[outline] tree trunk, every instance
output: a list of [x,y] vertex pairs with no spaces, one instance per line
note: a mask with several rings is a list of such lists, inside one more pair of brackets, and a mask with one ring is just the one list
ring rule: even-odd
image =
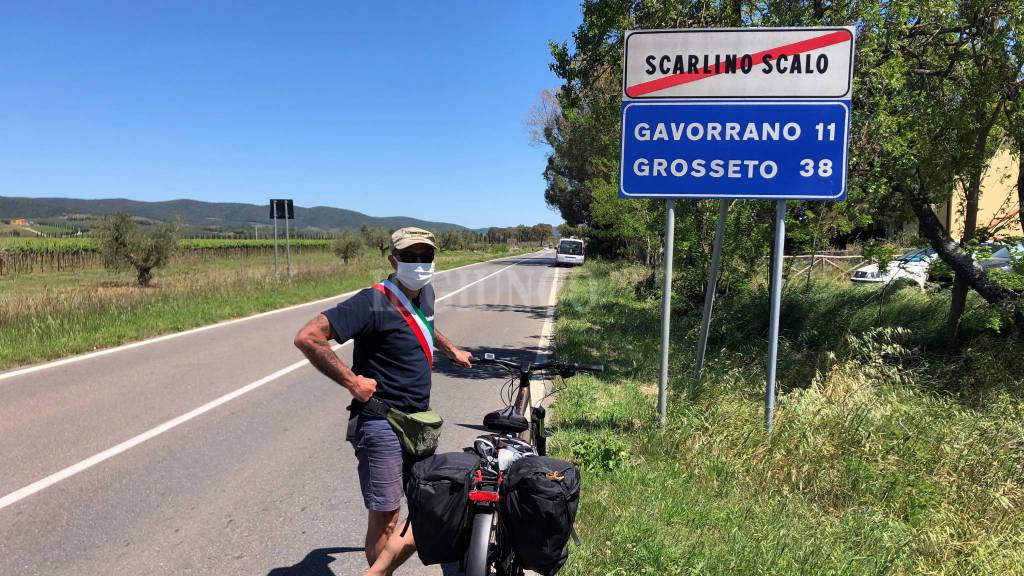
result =
[[813,14],[817,25],[822,23],[824,16],[825,9],[823,0],[813,0],[812,3]]
[[975,263],[972,255],[962,250],[938,219],[928,202],[928,195],[921,188],[920,180],[917,186],[906,186],[898,182],[893,185],[895,189],[903,194],[918,218],[922,232],[943,261],[952,268],[957,275],[957,279],[964,278],[966,287],[975,289],[989,304],[1005,307],[1011,311],[1014,319],[1014,335],[1019,339],[1024,338],[1024,309],[1021,305],[1020,296],[1012,291],[992,282],[985,271]]
[[151,268],[138,268],[137,271],[137,276],[138,284],[144,287],[148,287],[152,278],[151,272]]
[[[974,237],[976,233],[981,181],[985,165],[985,151],[992,128],[1001,111],[1004,101],[1000,101],[988,118],[979,118],[979,131],[976,137],[973,157],[974,163],[969,183],[965,190],[966,198],[964,229],[960,245],[967,245]],[[949,314],[947,318],[945,337],[947,354],[955,353],[960,345],[958,339],[960,320],[965,309],[969,281],[964,272],[956,271]],[[988,68],[986,60],[981,68]]]
[[1024,143],[1018,148],[1018,175],[1017,182],[1018,204],[1018,217],[1020,221],[1022,233],[1024,233]]
[[962,315],[966,308],[966,301],[969,287],[968,282],[964,274],[957,272],[955,275],[952,289],[950,306],[945,329],[945,345],[947,354],[954,354],[957,350],[959,346],[959,326]]
[[733,21],[733,26],[738,27],[742,27],[743,23],[742,16],[742,0],[731,0],[730,5],[730,15]]

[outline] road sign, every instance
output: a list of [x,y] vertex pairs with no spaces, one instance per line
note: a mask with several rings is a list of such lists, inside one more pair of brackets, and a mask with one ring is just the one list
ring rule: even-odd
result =
[[285,223],[286,257],[288,279],[291,280],[290,241],[289,220],[294,218],[293,199],[270,199],[270,217],[274,222],[275,278],[278,273],[278,227],[277,223],[278,219],[284,219]]
[[294,208],[292,199],[270,199],[270,219],[294,219]]
[[695,370],[696,387],[702,367],[730,198],[776,199],[769,328],[769,358],[765,399],[765,423],[770,434],[772,428],[787,200],[841,200],[845,198],[847,157],[854,46],[854,28],[826,28],[667,30],[627,31],[625,35],[621,135],[620,197],[662,198],[666,199],[665,269],[663,295],[661,363],[658,407],[661,426],[666,423],[669,335],[675,198],[719,198],[719,211]]
[[840,200],[845,197],[849,114],[848,103],[831,101],[771,102],[648,102],[628,101],[623,103],[620,190],[621,197],[725,198]]
[[728,29],[682,30],[640,30],[626,32],[623,83],[623,99],[720,99],[765,98],[788,99],[817,98],[841,100],[849,99],[851,94],[854,39],[853,28]]

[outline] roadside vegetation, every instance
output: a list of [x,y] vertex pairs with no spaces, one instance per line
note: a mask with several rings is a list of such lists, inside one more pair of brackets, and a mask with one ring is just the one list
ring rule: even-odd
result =
[[[534,141],[549,146],[545,198],[588,242],[589,253],[658,265],[666,210],[661,199],[618,199],[624,30],[674,28],[852,26],[856,29],[846,201],[840,202],[789,201],[786,227],[788,252],[813,253],[873,238],[892,239],[902,231],[921,236],[902,246],[932,247],[949,271],[952,296],[946,299],[945,348],[950,355],[960,353],[965,343],[961,337],[969,292],[1002,311],[1008,331],[1024,342],[1024,299],[1020,297],[1023,278],[993,278],[979,266],[978,244],[1024,233],[1024,64],[1024,0],[979,1],[875,0],[840,2],[774,0],[746,1],[660,1],[584,0],[580,22],[569,41],[551,44],[551,69],[562,81],[558,89],[544,93],[528,118]],[[737,275],[763,273],[775,208],[771,202],[740,200],[732,203],[727,230],[724,279],[735,284],[746,281]],[[676,206],[676,251],[681,265],[696,277],[682,289],[701,292],[719,201],[690,199]],[[983,184],[996,157],[1008,155],[1018,160],[993,188],[985,184],[986,203],[995,195],[996,215],[980,210]],[[947,205],[959,224],[938,217]]]
[[[293,245],[291,282],[286,278],[284,251],[280,253],[279,276],[274,276],[273,250],[255,255],[218,255],[217,251],[174,258],[152,278],[149,288],[140,286],[135,268],[111,273],[99,267],[76,267],[63,271],[0,276],[0,370],[22,365],[84,352],[344,293],[368,285],[389,273],[387,261],[380,257],[377,249],[362,248],[345,262],[327,250],[296,250]],[[439,251],[436,269],[440,270],[534,249],[523,245],[514,252],[505,244]]]
[[552,450],[583,468],[583,490],[577,528],[585,544],[572,552],[565,574],[1024,574],[1024,346],[1000,334],[990,321],[990,306],[974,294],[968,299],[961,331],[962,350],[952,357],[943,353],[950,292],[926,292],[913,288],[893,291],[882,300],[878,288],[823,281],[787,283],[784,294],[779,365],[779,393],[774,433],[765,435],[762,407],[767,349],[767,292],[762,284],[735,289],[717,304],[702,388],[691,386],[700,304],[680,299],[673,316],[670,397],[666,430],[656,427],[660,302],[655,294],[637,293],[647,274],[642,266],[592,261],[578,271],[561,294],[556,329],[557,354],[583,362],[605,362],[610,370],[600,378],[582,376],[566,381],[555,403]]

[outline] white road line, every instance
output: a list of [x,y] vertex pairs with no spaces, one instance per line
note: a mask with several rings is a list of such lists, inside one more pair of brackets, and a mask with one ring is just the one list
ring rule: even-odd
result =
[[[4,508],[119,454],[174,428],[200,415],[262,386],[307,364],[308,360],[302,360],[203,405],[187,413],[166,422],[108,449],[0,498],[0,509]],[[332,346],[336,350],[343,345]]]
[[[354,294],[359,290],[355,290],[341,294],[313,301],[255,314],[250,316],[220,322],[182,331],[101,350],[7,372],[0,373],[0,380],[3,380],[102,356],[205,331],[223,327],[263,317],[345,297]],[[438,272],[439,275],[471,266],[488,263],[507,258],[503,257],[449,269]]]
[[[543,357],[548,353],[550,348],[558,293],[558,286],[561,275],[561,269],[556,267],[548,299],[548,308],[544,322],[538,342],[537,352],[534,362],[539,363],[543,361]],[[531,380],[530,397],[531,405],[540,406],[548,396],[548,388],[552,378],[546,377],[542,379]],[[528,420],[532,415],[532,413],[527,415]]]
[[538,344],[538,350],[535,362],[542,362],[542,357],[550,347],[555,313],[555,307],[557,303],[558,287],[560,279],[560,268],[556,268],[548,298],[548,308]]
[[[128,450],[222,405],[300,368],[308,364],[308,360],[301,360],[207,403],[191,411],[148,430],[117,445],[92,456],[0,498],[0,509],[2,509]],[[435,300],[439,302],[445,300],[528,259],[522,258],[516,262],[445,295]],[[332,346],[332,350],[337,350],[353,341],[349,341]]]

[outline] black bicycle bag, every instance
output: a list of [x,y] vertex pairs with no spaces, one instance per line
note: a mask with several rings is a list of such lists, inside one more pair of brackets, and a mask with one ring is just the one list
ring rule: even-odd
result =
[[550,576],[558,572],[568,557],[568,544],[577,512],[580,490],[580,476],[577,467],[572,463],[548,457],[532,456],[519,459],[509,467],[504,480],[504,495],[500,502],[499,517],[510,540],[511,545],[523,568],[535,571],[545,576]]
[[416,463],[412,467],[405,489],[409,511],[409,519],[417,547],[419,558],[424,565],[461,561],[468,545],[468,493],[473,470],[478,466],[480,459],[476,454],[467,452],[435,454]]

